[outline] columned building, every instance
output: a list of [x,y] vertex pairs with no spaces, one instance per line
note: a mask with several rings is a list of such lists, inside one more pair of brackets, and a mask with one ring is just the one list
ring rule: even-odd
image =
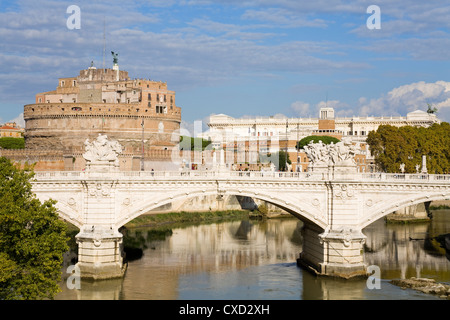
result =
[[[335,117],[335,112],[333,108],[320,108],[319,118],[295,118],[267,117],[245,118],[237,119],[224,114],[212,115],[208,124],[209,130],[201,135],[205,139],[210,139],[215,149],[234,143],[238,145],[260,145],[265,146],[263,152],[274,152],[279,150],[288,151],[292,164],[293,171],[306,171],[308,161],[305,154],[295,148],[296,142],[305,137],[313,135],[322,136],[330,136],[350,141],[358,147],[359,153],[355,158],[360,171],[373,171],[373,159],[365,142],[370,131],[377,130],[380,125],[390,125],[398,127],[405,126],[417,126],[428,127],[435,123],[441,123],[435,114],[430,114],[424,111],[418,110],[409,113],[404,117]],[[266,140],[272,142],[267,144],[253,142],[256,140],[261,141]],[[270,144],[274,147],[267,149]]]

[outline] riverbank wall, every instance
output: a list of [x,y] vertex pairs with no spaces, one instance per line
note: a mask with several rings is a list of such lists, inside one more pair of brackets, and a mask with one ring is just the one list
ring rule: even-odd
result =
[[389,223],[394,223],[423,222],[427,222],[432,218],[432,214],[433,208],[440,207],[450,207],[450,200],[444,200],[440,201],[427,202],[418,204],[403,208],[390,214],[386,216],[386,221]]
[[290,215],[286,211],[272,204],[265,201],[249,197],[233,195],[216,196],[212,195],[206,195],[188,199],[175,201],[151,210],[146,214],[151,214],[175,212],[198,212],[213,211],[236,210],[244,210],[253,211],[258,210],[265,211],[269,217],[271,216]]

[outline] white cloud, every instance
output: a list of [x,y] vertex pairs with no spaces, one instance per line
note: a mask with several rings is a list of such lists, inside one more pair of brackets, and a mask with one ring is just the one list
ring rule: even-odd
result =
[[320,108],[326,107],[330,107],[334,108],[337,117],[367,116],[406,116],[407,113],[417,110],[427,111],[428,103],[437,108],[437,117],[443,121],[450,122],[450,82],[442,81],[438,81],[431,83],[421,81],[419,82],[404,85],[394,88],[387,93],[377,98],[360,97],[356,103],[352,105],[338,100],[321,101],[313,105],[307,102],[301,101],[295,101],[290,106],[290,110],[298,117],[305,117],[309,116],[318,117]]
[[305,102],[300,101],[296,101],[292,103],[290,107],[291,110],[294,111],[295,115],[299,117],[306,117],[311,115],[310,104]]
[[25,123],[24,119],[23,114],[22,112],[20,115],[13,119],[8,122],[14,122],[18,125],[23,128],[25,127]]
[[359,106],[360,115],[406,115],[406,113],[417,110],[427,110],[427,104],[431,104],[438,109],[438,117],[445,121],[449,121],[448,115],[450,108],[450,82],[442,81],[438,81],[434,83],[427,83],[423,81],[404,85],[393,89],[385,95],[376,99],[368,100],[364,98],[359,101]]

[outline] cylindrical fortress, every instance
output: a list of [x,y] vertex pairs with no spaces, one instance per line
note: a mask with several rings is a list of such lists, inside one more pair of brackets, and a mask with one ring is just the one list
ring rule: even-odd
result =
[[94,139],[100,134],[106,134],[109,138],[118,140],[129,152],[138,153],[142,152],[142,141],[146,150],[165,150],[179,143],[179,131],[181,120],[181,109],[175,105],[175,92],[167,89],[167,84],[163,82],[144,79],[129,79],[127,71],[120,71],[116,64],[113,69],[97,69],[93,67],[80,71],[80,76],[68,78],[60,78],[57,90],[36,94],[36,104],[24,105],[25,135],[26,149],[46,149],[61,150],[69,152],[82,149],[86,139]]
[[83,146],[84,141],[88,138],[93,140],[100,133],[105,134],[110,138],[118,140],[125,147],[132,147],[135,151],[141,147],[143,138],[146,148],[163,149],[170,147],[178,143],[181,117],[179,109],[169,114],[157,114],[149,115],[149,110],[132,105],[71,103],[47,103],[45,104],[33,104],[24,106],[24,118],[26,122],[25,139],[27,149],[44,149],[67,150],[77,149]]

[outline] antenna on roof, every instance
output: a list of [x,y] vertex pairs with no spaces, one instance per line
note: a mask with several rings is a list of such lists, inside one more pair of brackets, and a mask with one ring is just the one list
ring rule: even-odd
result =
[[106,24],[105,19],[104,17],[104,21],[103,36],[103,69],[105,69],[105,58],[106,42]]

